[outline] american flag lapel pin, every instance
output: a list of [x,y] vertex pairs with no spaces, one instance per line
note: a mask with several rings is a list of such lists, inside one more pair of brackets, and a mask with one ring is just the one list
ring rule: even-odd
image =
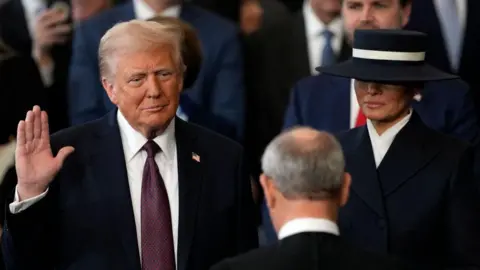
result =
[[193,152],[192,153],[192,159],[199,163],[200,161],[200,157],[197,153]]

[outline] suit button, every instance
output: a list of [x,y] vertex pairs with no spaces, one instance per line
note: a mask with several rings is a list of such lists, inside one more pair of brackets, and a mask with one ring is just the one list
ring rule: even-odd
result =
[[384,230],[386,226],[386,221],[383,219],[379,219],[377,223],[379,228],[382,230]]

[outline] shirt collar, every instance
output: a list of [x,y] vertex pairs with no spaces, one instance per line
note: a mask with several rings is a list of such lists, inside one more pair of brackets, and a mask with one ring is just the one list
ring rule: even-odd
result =
[[135,0],[133,1],[134,7],[134,9],[136,16],[137,19],[146,20],[150,19],[156,16],[157,15],[161,15],[169,17],[180,17],[181,5],[175,5],[168,8],[159,14],[158,14],[149,6],[142,0]]
[[46,4],[44,0],[22,0],[21,2],[26,13],[33,15],[31,16],[36,16],[42,11],[46,8]]
[[334,35],[334,37],[342,38],[343,34],[343,23],[341,17],[339,16],[330,22],[330,24],[326,25],[316,16],[311,5],[310,0],[304,1],[303,10],[303,16],[304,14],[306,32],[308,37],[317,37],[321,36],[322,32],[326,29],[330,30]]
[[[142,148],[148,140],[139,132],[132,127],[128,122],[122,113],[118,109],[117,114],[117,119],[124,149],[126,162],[129,162]],[[153,139],[158,145],[168,160],[172,161],[175,156],[176,147],[175,130],[175,118],[174,118],[163,133]]]
[[408,114],[408,115],[391,127],[389,128],[384,132],[380,135],[379,135],[375,129],[371,120],[367,118],[367,127],[369,134],[370,138],[376,141],[381,141],[386,144],[389,145],[392,143],[395,137],[400,131],[409,121],[412,115],[412,112],[411,108]]
[[313,218],[298,218],[290,221],[283,225],[278,234],[279,239],[283,239],[290,236],[301,233],[308,232],[321,232],[328,233],[336,235],[339,235],[339,229],[336,223],[332,221],[327,219]]

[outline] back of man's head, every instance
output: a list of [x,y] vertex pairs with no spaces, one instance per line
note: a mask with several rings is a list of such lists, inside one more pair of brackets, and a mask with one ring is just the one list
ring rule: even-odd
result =
[[350,179],[349,175],[344,172],[345,164],[343,153],[340,145],[336,139],[328,133],[314,130],[309,128],[300,127],[285,132],[279,135],[268,145],[262,158],[263,175],[261,177],[262,186],[265,192],[266,201],[271,213],[274,224],[277,229],[284,223],[296,215],[302,215],[306,216],[321,215],[325,218],[336,219],[336,214],[338,207],[343,205],[347,202]]

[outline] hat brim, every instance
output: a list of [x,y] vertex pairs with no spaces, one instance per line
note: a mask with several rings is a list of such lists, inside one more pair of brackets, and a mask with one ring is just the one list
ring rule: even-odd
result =
[[412,65],[408,66],[374,63],[355,63],[353,59],[351,59],[341,63],[329,66],[321,67],[317,67],[316,70],[324,74],[335,76],[351,78],[365,81],[386,82],[420,82],[435,81],[457,79],[458,76],[444,72],[430,65],[426,64],[415,66]]

